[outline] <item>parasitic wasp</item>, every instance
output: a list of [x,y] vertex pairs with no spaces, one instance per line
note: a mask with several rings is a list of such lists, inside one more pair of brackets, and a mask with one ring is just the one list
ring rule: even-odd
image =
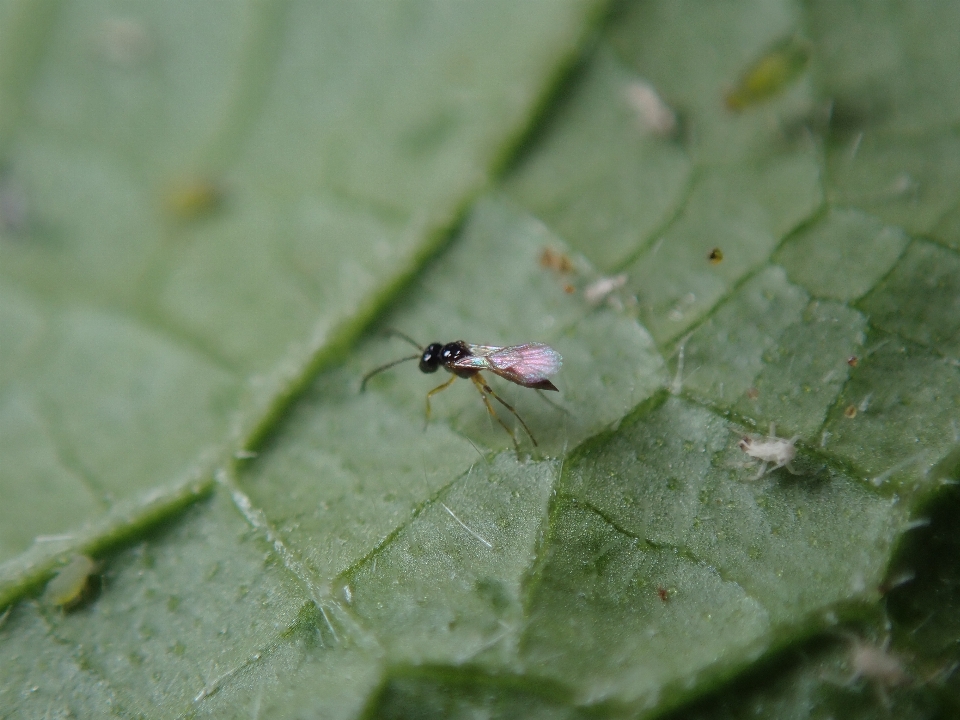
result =
[[361,393],[370,378],[398,364],[411,360],[419,360],[419,370],[424,373],[433,373],[442,367],[453,375],[450,379],[426,394],[426,417],[429,422],[431,397],[450,386],[457,378],[471,379],[478,391],[489,413],[508,433],[517,447],[515,432],[498,416],[489,400],[491,396],[507,409],[519,422],[536,447],[537,442],[529,428],[513,407],[497,394],[480,373],[488,371],[520,386],[540,390],[559,391],[548,378],[560,369],[563,358],[554,350],[542,342],[500,347],[469,344],[463,341],[430,344],[425,347],[402,333],[392,329],[392,334],[406,341],[418,349],[419,353],[401,358],[376,368],[365,375],[361,384]]

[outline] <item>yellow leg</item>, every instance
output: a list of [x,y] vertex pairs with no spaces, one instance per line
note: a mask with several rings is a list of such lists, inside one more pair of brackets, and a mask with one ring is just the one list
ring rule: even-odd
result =
[[518,446],[516,438],[513,432],[494,411],[487,398],[488,393],[493,397],[514,415],[530,438],[534,446],[539,445],[526,424],[513,407],[501,398],[484,380],[478,373],[471,378],[479,391],[490,414],[497,419],[500,424],[507,430],[514,442],[514,444]]
[[457,379],[457,375],[452,375],[450,379],[446,382],[428,392],[426,398],[426,407],[425,430],[429,421],[431,413],[430,398],[435,394],[447,388]]

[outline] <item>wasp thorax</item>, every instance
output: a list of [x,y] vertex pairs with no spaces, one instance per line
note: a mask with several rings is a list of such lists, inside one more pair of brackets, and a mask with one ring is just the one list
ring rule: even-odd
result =
[[444,365],[455,361],[465,356],[469,355],[469,351],[466,345],[463,341],[456,341],[444,345],[440,353],[440,363]]

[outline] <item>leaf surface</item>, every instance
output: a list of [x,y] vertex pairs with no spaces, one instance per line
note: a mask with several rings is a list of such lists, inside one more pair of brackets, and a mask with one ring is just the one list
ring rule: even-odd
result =
[[[62,23],[91,22],[85,10],[9,5],[11,15],[56,46],[3,85],[18,110],[2,116],[12,163],[4,188],[28,188],[30,224],[5,227],[2,300],[0,444],[22,469],[11,477],[4,593],[21,599],[1,621],[0,703],[18,715],[340,717],[873,717],[891,707],[902,717],[949,716],[956,707],[956,505],[958,370],[956,351],[954,92],[948,6],[766,2],[690,3],[667,0],[619,7],[498,184],[473,202],[448,247],[430,256],[466,201],[476,195],[582,32],[590,7],[570,4],[567,16],[524,9],[408,4],[383,10],[271,4],[217,20],[224,53],[192,84],[188,48],[203,18],[172,12],[165,22],[184,49],[167,68],[162,42],[136,61],[137,73],[159,72],[194,101],[162,115],[136,104],[170,97],[121,66],[99,74],[66,59],[85,42]],[[487,378],[515,414],[464,379],[423,400],[451,376],[418,373],[415,349],[386,331],[395,328],[420,342],[550,343],[564,358],[554,395]],[[810,66],[764,101],[732,112],[723,101],[739,76],[787,40],[809,49]],[[84,549],[103,563],[99,593],[71,613],[49,608],[35,598],[56,557]],[[761,448],[772,433],[797,450],[788,467],[767,470],[737,446],[744,435]],[[638,83],[652,88],[677,119],[674,130],[656,130],[636,100]],[[192,165],[203,182],[151,197],[145,188]],[[903,673],[895,683],[857,661],[866,651],[894,660]],[[61,233],[40,198],[67,191]],[[112,192],[138,197],[109,214],[89,200]],[[69,500],[30,505],[41,482]],[[407,355],[411,360],[374,375],[359,393],[365,373]],[[129,123],[103,110],[126,96]],[[147,250],[118,242],[138,227]],[[193,148],[171,151],[185,127]]]
[[[578,41],[595,9],[593,2],[564,3],[545,24],[534,5],[469,5],[458,11],[433,3],[400,3],[386,9],[280,2],[196,6],[190,3],[142,4],[119,13],[97,3],[10,2],[3,7],[0,144],[0,417],[4,458],[0,482],[14,501],[3,505],[0,559],[11,559],[39,536],[62,534],[99,521],[119,502],[145,497],[161,486],[177,488],[209,474],[216,457],[238,449],[268,425],[315,366],[334,356],[438,244],[471,198],[484,186]],[[491,54],[474,26],[497,28],[502,52]],[[21,37],[34,37],[40,51],[18,45]]]

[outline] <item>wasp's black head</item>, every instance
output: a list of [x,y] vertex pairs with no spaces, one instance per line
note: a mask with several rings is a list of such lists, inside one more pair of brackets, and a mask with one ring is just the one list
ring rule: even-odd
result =
[[437,371],[441,364],[441,354],[443,347],[440,343],[432,343],[425,348],[420,360],[419,367],[420,371],[424,373],[432,373]]

